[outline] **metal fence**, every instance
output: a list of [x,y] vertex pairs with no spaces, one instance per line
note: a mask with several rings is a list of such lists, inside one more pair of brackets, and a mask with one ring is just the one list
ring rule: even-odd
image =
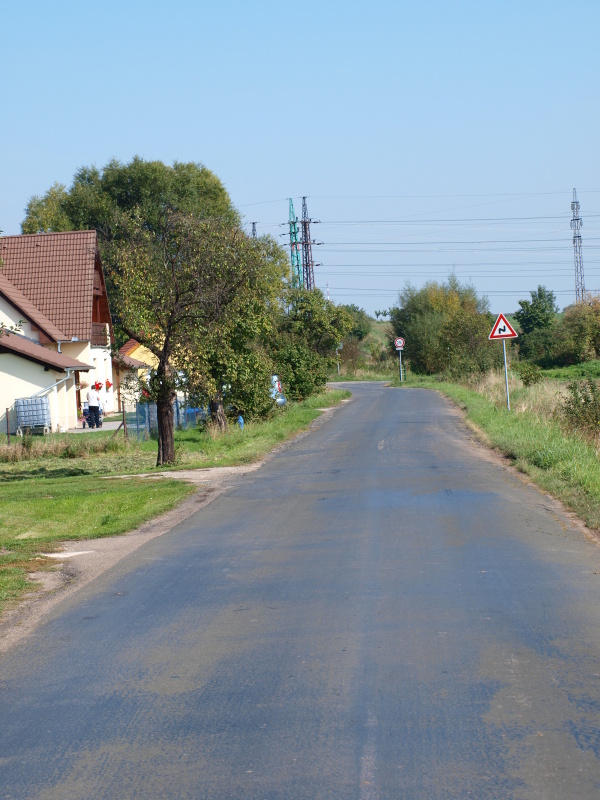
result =
[[[136,402],[134,410],[126,411],[127,434],[141,439],[149,438],[156,433],[158,428],[157,419],[157,404]],[[174,426],[179,429],[195,428],[199,422],[206,419],[206,410],[177,399],[173,402]]]

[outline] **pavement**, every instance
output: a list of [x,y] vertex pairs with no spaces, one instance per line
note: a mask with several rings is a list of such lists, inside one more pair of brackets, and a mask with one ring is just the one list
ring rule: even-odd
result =
[[231,476],[202,508],[133,551],[55,605],[31,633],[0,657],[0,764],[3,798],[10,800],[159,800],[347,800],[442,800],[473,797],[500,800],[598,800],[600,782],[600,547],[579,522],[476,445],[457,411],[433,392],[353,383],[353,400],[253,472]]

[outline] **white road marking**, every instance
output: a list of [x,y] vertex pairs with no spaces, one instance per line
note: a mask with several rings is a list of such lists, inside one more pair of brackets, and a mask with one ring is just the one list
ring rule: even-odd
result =
[[367,739],[362,752],[361,761],[360,786],[360,792],[359,796],[360,800],[377,800],[378,796],[376,781],[376,737],[377,719],[369,710],[367,722]]

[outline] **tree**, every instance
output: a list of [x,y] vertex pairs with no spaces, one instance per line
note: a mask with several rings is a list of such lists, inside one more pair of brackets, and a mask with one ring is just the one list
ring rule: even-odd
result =
[[140,210],[148,227],[160,226],[163,212],[168,209],[239,224],[239,218],[223,185],[213,173],[201,164],[175,162],[171,167],[160,161],[147,161],[136,156],[127,165],[115,160],[111,161],[101,170],[95,167],[81,167],[75,174],[72,185],[68,191],[60,184],[54,184],[43,197],[35,196],[30,199],[22,226],[23,233],[51,232],[70,230],[96,229],[102,242],[112,240],[111,232],[120,211],[129,212]]
[[29,201],[22,227],[23,233],[95,229],[98,234],[100,252],[107,276],[107,290],[112,311],[117,344],[123,344],[127,337],[121,327],[115,288],[110,276],[116,264],[111,263],[112,251],[111,245],[119,227],[122,214],[138,214],[147,229],[159,233],[164,219],[165,212],[169,210],[194,215],[199,218],[220,220],[234,225],[239,223],[239,216],[220,180],[202,164],[175,162],[171,167],[160,161],[147,161],[136,156],[127,164],[112,160],[101,169],[85,166],[76,171],[70,190],[56,183],[41,197],[34,197]]
[[298,400],[306,398],[325,385],[335,349],[352,328],[352,318],[344,307],[336,305],[326,299],[321,291],[289,286],[285,291],[270,341],[269,351],[283,380],[287,395],[292,399]]
[[26,208],[26,217],[22,225],[22,233],[29,234],[68,231],[73,229],[71,221],[64,207],[68,194],[64,184],[54,183],[42,197],[38,196],[31,197]]
[[515,318],[519,324],[523,335],[527,335],[537,330],[550,328],[553,322],[558,309],[556,302],[555,294],[544,287],[540,285],[536,291],[530,292],[531,297],[531,301],[523,300],[519,301],[520,310],[514,313]]
[[446,283],[428,282],[420,291],[408,284],[399,295],[399,305],[390,309],[390,317],[394,334],[406,338],[405,354],[415,372],[430,374],[449,370],[461,376],[474,372],[486,371],[497,362],[498,356],[490,347],[487,338],[492,322],[489,312],[487,298],[479,298],[473,286],[462,286],[452,274]]
[[567,308],[562,319],[555,325],[553,346],[551,352],[552,362],[564,365],[569,365],[600,357],[600,296],[589,295],[586,302],[578,303]]
[[204,402],[208,402],[212,419],[222,430],[228,424],[225,404],[234,417],[241,413],[247,419],[264,416],[274,408],[270,394],[271,380],[275,367],[265,345],[266,338],[272,333],[274,322],[273,309],[282,290],[284,276],[288,271],[288,256],[270,236],[254,241],[255,254],[263,259],[261,263],[238,288],[226,315],[203,336],[204,361],[202,370],[194,369],[193,363],[189,364],[186,371],[189,391]]
[[350,304],[340,306],[347,311],[352,320],[352,328],[348,335],[360,341],[366,337],[370,333],[371,327],[371,320],[366,312],[355,304]]
[[150,395],[157,405],[158,433],[157,466],[174,462],[173,400],[179,383],[183,382],[187,389],[197,387],[210,396],[222,397],[223,387],[211,361],[215,346],[224,340],[226,334],[242,324],[243,306],[252,305],[256,284],[265,282],[265,249],[262,241],[249,238],[236,226],[227,221],[201,219],[192,214],[166,210],[149,225],[138,207],[132,214],[123,214],[114,232],[110,253],[111,275],[116,290],[115,303],[124,331],[149,349],[157,357],[158,365],[152,373],[149,386]]

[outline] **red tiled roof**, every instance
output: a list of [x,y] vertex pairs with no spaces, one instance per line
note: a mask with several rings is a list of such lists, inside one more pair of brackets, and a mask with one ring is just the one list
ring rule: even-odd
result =
[[22,336],[12,333],[4,333],[0,338],[0,353],[12,353],[45,366],[49,366],[55,370],[63,372],[69,369],[83,371],[93,370],[94,367],[57,352],[48,349]]
[[0,257],[3,262],[0,272],[48,318],[59,330],[64,331],[69,339],[75,337],[84,341],[91,341],[91,332],[94,274],[94,265],[98,249],[96,231],[76,231],[63,233],[39,234],[3,237],[0,241]]
[[118,350],[121,355],[127,355],[139,346],[139,343],[135,339],[131,338]]
[[147,368],[147,364],[124,354],[120,350],[118,355],[112,359],[113,364],[115,364],[120,367],[124,367],[128,369],[138,369]]
[[55,341],[65,341],[68,337],[62,332],[24,295],[5,277],[0,269],[0,294],[7,298],[10,303],[32,323],[46,334],[51,339]]

